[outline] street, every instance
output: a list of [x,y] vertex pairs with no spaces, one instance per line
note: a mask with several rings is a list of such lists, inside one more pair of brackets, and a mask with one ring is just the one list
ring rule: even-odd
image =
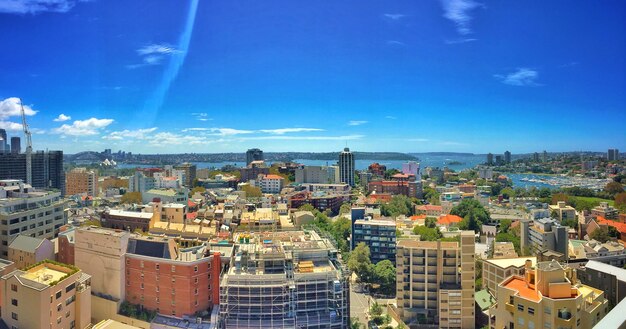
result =
[[369,310],[369,305],[368,301],[370,297],[362,293],[355,291],[355,288],[357,288],[357,284],[350,284],[350,316],[358,318],[362,324],[367,325],[367,319],[365,313]]

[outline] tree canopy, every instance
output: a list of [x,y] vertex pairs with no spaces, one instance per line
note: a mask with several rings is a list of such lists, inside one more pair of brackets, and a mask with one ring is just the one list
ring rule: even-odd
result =
[[416,225],[413,229],[414,234],[418,235],[420,236],[420,240],[425,241],[435,241],[443,237],[442,233],[441,233],[437,227],[431,228],[426,226]]
[[365,243],[361,242],[354,248],[350,254],[347,265],[349,269],[355,273],[361,280],[365,282],[369,282],[371,266],[370,249]]
[[264,195],[263,194],[260,188],[250,185],[245,185],[240,189],[246,193],[246,197],[249,198],[257,197],[261,197]]
[[414,208],[410,198],[403,195],[396,195],[392,197],[390,202],[381,205],[381,214],[384,216],[388,216],[395,217],[399,215],[404,215],[409,216],[414,214]]
[[624,189],[621,183],[620,183],[613,181],[614,182],[610,182],[605,186],[604,191],[610,194],[611,195],[616,195],[616,194],[624,192]]
[[142,196],[140,192],[128,192],[121,196],[121,203],[128,204],[141,204],[142,202]]
[[462,201],[450,211],[450,214],[458,216],[464,218],[459,225],[459,228],[465,230],[473,230],[476,232],[480,231],[482,224],[489,221],[490,215],[488,211],[482,206],[478,200],[470,199],[466,199]]

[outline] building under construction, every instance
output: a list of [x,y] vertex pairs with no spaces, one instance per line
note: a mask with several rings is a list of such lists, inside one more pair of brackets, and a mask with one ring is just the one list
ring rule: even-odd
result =
[[220,284],[220,305],[219,328],[348,328],[350,316],[349,299],[349,274],[341,262],[336,249],[329,239],[321,238],[315,231],[294,231],[290,232],[243,233],[237,236],[236,255],[228,272],[224,274]]

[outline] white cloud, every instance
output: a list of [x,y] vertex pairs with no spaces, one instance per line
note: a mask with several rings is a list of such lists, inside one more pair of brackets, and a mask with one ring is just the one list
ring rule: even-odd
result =
[[383,16],[389,19],[394,20],[399,20],[406,16],[407,15],[401,14],[393,14],[385,13],[387,14],[383,14]]
[[61,114],[56,118],[52,120],[56,122],[61,122],[71,120],[71,116],[68,116],[64,114]]
[[538,79],[538,73],[536,70],[527,68],[518,68],[517,71],[504,75],[497,74],[493,76],[502,82],[502,83],[514,86],[539,86],[541,85],[535,81]]
[[192,113],[191,115],[195,117],[197,120],[205,122],[213,119],[209,118],[207,113],[201,112],[197,112],[199,113]]
[[388,40],[387,43],[388,45],[395,46],[404,46],[407,45],[403,42],[395,40]]
[[362,125],[368,123],[368,121],[362,120],[352,120],[348,122],[349,127],[350,126],[357,126]]
[[[0,120],[2,120],[10,117],[21,116],[21,112],[20,99],[16,97],[11,97],[0,101]],[[30,106],[24,105],[24,111],[26,116],[33,116],[38,112],[33,110]]]
[[139,55],[143,56],[147,55],[160,54],[171,54],[176,53],[181,51],[179,50],[178,50],[174,47],[167,44],[151,44],[138,49],[137,51]]
[[212,143],[219,142],[219,140],[209,140],[204,137],[200,136],[185,135],[177,134],[169,132],[161,132],[151,137],[149,143],[154,146],[161,146],[165,147],[171,145],[199,145],[208,144]]
[[3,129],[4,129],[10,132],[18,132],[23,130],[22,124],[14,122],[6,121],[0,121],[0,128]]
[[71,0],[0,0],[0,13],[19,14],[36,14],[44,12],[54,12],[63,13],[67,12],[73,8],[77,1]]
[[187,128],[182,130],[182,132],[197,131],[208,131],[211,129],[209,128],[199,128],[195,127],[193,128]]
[[136,139],[140,140],[144,140],[150,137],[149,134],[157,130],[157,127],[148,128],[132,130],[114,131],[109,134],[102,137],[104,139],[113,140]]
[[455,44],[459,44],[471,42],[479,40],[475,38],[458,38],[460,39],[445,40],[445,43],[450,45]]
[[248,130],[242,130],[230,128],[210,128],[209,131],[215,133],[214,135],[225,136],[229,136],[243,134],[249,134],[254,133],[254,131]]
[[99,134],[101,130],[111,124],[115,120],[111,119],[103,119],[92,118],[85,120],[78,120],[74,121],[71,125],[67,124],[64,124],[60,127],[54,129],[53,132],[58,134],[75,136],[94,135]]
[[315,128],[281,128],[279,129],[267,129],[259,130],[260,132],[274,134],[281,135],[287,133],[304,132],[323,131],[323,129]]
[[360,139],[366,136],[362,135],[357,135],[335,136],[293,136],[280,135],[276,136],[267,136],[245,137],[239,139],[243,141],[252,140],[351,140]]
[[471,0],[441,0],[443,6],[444,12],[444,17],[452,21],[456,24],[457,28],[457,32],[462,35],[466,35],[472,33],[469,22],[473,19],[469,12],[474,9],[483,5]]

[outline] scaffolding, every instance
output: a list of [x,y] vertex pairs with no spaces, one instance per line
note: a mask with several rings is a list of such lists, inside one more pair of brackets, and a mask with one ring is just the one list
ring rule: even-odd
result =
[[219,327],[224,329],[241,328],[347,328],[349,323],[349,289],[347,272],[336,256],[331,244],[314,232],[292,231],[290,232],[272,232],[249,234],[250,238],[237,245],[237,250],[233,265],[223,278],[221,283]]

